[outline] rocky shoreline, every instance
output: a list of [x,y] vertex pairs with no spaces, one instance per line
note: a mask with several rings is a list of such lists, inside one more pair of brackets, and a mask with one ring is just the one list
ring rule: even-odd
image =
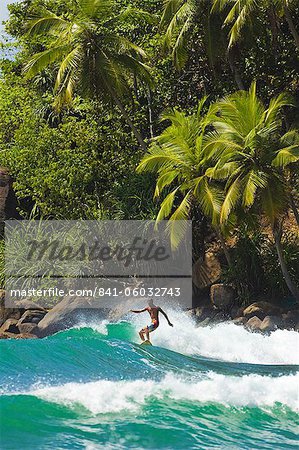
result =
[[[111,310],[105,309],[96,309],[92,307],[92,299],[78,297],[74,298],[66,297],[50,310],[46,309],[31,301],[26,299],[18,302],[15,308],[5,308],[5,291],[0,290],[0,339],[31,339],[42,338],[71,327],[81,322],[99,321],[108,318],[112,318]],[[216,284],[211,287],[210,296],[211,301],[188,310],[186,313],[194,319],[198,326],[209,326],[217,323],[226,322],[241,326],[252,332],[257,332],[267,334],[279,329],[299,331],[299,305],[295,305],[291,308],[283,308],[266,301],[258,301],[242,307],[236,305],[234,292],[231,287],[221,284]]]

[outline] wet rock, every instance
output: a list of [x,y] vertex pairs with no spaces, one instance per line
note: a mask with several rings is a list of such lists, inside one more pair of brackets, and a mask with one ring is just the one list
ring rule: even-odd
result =
[[36,310],[27,310],[21,317],[19,321],[18,325],[22,323],[32,323],[36,324],[40,322],[43,319],[47,312],[46,311]]
[[209,318],[205,318],[204,320],[199,322],[198,325],[199,326],[204,327],[209,325],[210,323],[211,325],[211,319]]
[[233,288],[231,286],[223,284],[215,284],[211,286],[210,293],[211,301],[214,306],[219,309],[226,309],[233,304],[235,297],[235,292]]
[[0,327],[4,324],[6,320],[10,318],[19,319],[21,316],[21,311],[17,308],[6,308],[5,303],[5,291],[1,289],[0,290]]
[[26,333],[22,333],[16,334],[8,332],[0,332],[0,339],[37,339],[37,336],[32,334]]
[[57,304],[54,308],[45,315],[38,325],[38,332],[41,337],[47,336],[62,330],[64,330],[74,326],[82,322],[95,322],[107,318],[108,314],[110,310],[103,308],[97,307],[93,298],[69,297],[65,297],[62,301]]
[[11,318],[13,319],[7,319],[0,329],[0,333],[4,333],[6,332],[19,334],[19,329],[17,325],[18,321],[19,320],[15,319]]
[[260,326],[260,330],[263,332],[269,332],[277,330],[279,328],[283,327],[283,322],[282,317],[278,316],[266,316],[263,320]]
[[22,323],[18,325],[18,327],[21,335],[22,334],[26,334],[37,335],[38,333],[38,327],[36,324],[30,323]]
[[247,318],[243,317],[238,317],[234,319],[233,318],[233,323],[237,325],[243,325],[247,322]]
[[243,316],[248,318],[249,319],[255,316],[262,320],[267,316],[270,315],[280,315],[283,311],[278,307],[267,302],[262,301],[260,302],[256,302],[252,304],[245,308],[243,312]]
[[286,328],[290,329],[294,328],[299,321],[299,310],[290,310],[282,315],[284,322]]
[[29,310],[42,311],[47,314],[47,310],[37,303],[27,299],[23,299],[25,300],[20,300],[16,302],[16,307],[22,310]]
[[251,331],[260,331],[260,327],[262,322],[262,320],[256,316],[254,316],[249,319],[246,324],[245,327]]
[[246,309],[246,306],[241,306],[243,307],[238,307],[235,313],[235,316],[233,318],[243,317],[244,310]]

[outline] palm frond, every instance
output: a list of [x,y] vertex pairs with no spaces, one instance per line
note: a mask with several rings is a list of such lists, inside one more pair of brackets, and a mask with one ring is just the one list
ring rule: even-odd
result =
[[258,188],[265,189],[268,183],[268,179],[267,175],[263,172],[255,169],[253,169],[243,178],[244,184],[244,188],[242,198],[242,203],[244,207],[251,207],[254,202],[256,194]]
[[169,171],[166,171],[168,172],[162,174],[158,177],[154,194],[154,197],[158,197],[166,186],[168,186],[172,183],[173,183],[176,178],[177,178],[179,174],[177,170],[173,170]]
[[185,235],[187,228],[187,221],[191,205],[190,200],[190,196],[191,192],[189,191],[185,196],[178,207],[171,216],[167,224],[166,230],[169,234],[172,248],[175,249],[177,248]]
[[158,222],[169,216],[172,210],[173,205],[175,197],[176,194],[179,188],[180,187],[177,187],[171,192],[167,195],[161,204],[161,206],[158,214],[156,220],[156,222]]
[[283,215],[286,211],[288,203],[287,197],[285,189],[284,184],[279,178],[277,178],[270,181],[267,187],[262,191],[261,196],[262,205],[263,209],[271,224],[273,226],[278,217]]
[[53,13],[47,10],[42,10],[43,15],[42,16],[29,20],[26,24],[25,28],[29,36],[36,36],[45,35],[48,33],[57,34],[66,30],[70,26],[70,22],[61,17],[60,17]]
[[284,168],[293,163],[299,162],[299,144],[295,144],[288,147],[283,148],[278,151],[276,157],[272,160],[272,165],[276,167],[280,167]]
[[215,180],[224,180],[228,178],[229,176],[233,174],[238,167],[238,163],[234,161],[222,163],[221,158],[218,163],[213,167],[207,169],[205,175],[209,178],[211,178]]
[[57,91],[61,85],[63,81],[65,75],[67,71],[72,70],[79,70],[79,67],[81,59],[82,53],[82,49],[81,45],[76,46],[71,52],[69,52],[61,63],[57,74],[54,90]]
[[206,216],[211,218],[213,225],[216,225],[219,221],[219,215],[221,210],[221,206],[223,201],[223,195],[221,191],[216,187],[212,185],[208,182],[206,178],[204,178],[202,183],[198,184],[195,194],[199,201],[201,207],[203,211]]
[[32,78],[51,64],[62,58],[67,54],[70,49],[71,51],[71,45],[62,45],[57,47],[52,47],[42,52],[40,52],[32,56],[25,65],[23,70],[27,78]]
[[232,210],[235,209],[239,202],[242,192],[242,182],[241,175],[239,175],[231,184],[228,188],[221,208],[220,217],[220,222],[223,223],[227,222],[227,221]]
[[111,0],[77,0],[82,12],[87,18],[94,19],[102,19],[103,22],[107,16],[108,18],[111,14],[115,5],[115,1]]

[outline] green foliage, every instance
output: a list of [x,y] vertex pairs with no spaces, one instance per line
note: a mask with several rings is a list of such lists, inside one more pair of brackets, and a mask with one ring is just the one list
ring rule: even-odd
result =
[[[162,220],[169,217],[169,230],[174,227],[173,221],[186,220],[190,215],[192,204],[198,203],[204,214],[211,218],[213,224],[217,225],[221,203],[221,193],[210,183],[206,174],[207,169],[214,163],[215,155],[204,150],[204,135],[209,121],[210,111],[205,116],[202,112],[206,99],[203,99],[199,104],[197,112],[189,116],[176,110],[171,111],[163,116],[164,120],[171,121],[171,125],[164,130],[153,142],[148,152],[141,161],[137,169],[140,172],[154,172],[158,174],[155,192],[157,198],[166,188],[169,192],[164,199],[157,217],[157,221]],[[180,229],[176,228],[177,234],[171,233],[172,241],[175,247],[184,232],[184,227],[182,224]]]
[[[9,167],[12,174],[20,212],[24,216],[76,219],[120,218],[125,219],[171,217],[168,229],[174,233],[173,245],[185,229],[175,230],[178,219],[192,218],[201,249],[193,257],[203,256],[206,236],[216,236],[211,227],[220,231],[235,238],[236,244],[232,257],[233,266],[227,276],[239,285],[243,296],[261,292],[287,294],[270,233],[264,234],[264,213],[277,230],[277,217],[281,224],[291,201],[292,210],[298,208],[298,108],[285,106],[290,101],[282,92],[292,93],[292,106],[298,105],[299,62],[295,55],[296,30],[299,8],[296,2],[240,1],[146,0],[28,0],[9,5],[10,17],[5,29],[17,40],[18,52],[13,61],[2,60],[0,86],[0,164]],[[295,240],[289,236],[283,242],[284,255],[292,280],[296,279]],[[254,79],[259,89],[258,98],[253,84],[249,92],[235,92],[237,86],[249,87]],[[247,230],[255,214],[257,231]],[[149,147],[146,154],[137,146],[136,137],[143,148]],[[242,281],[243,266],[249,278]],[[28,79],[22,77],[26,66]],[[134,172],[138,164],[140,173]],[[205,104],[200,100],[207,97]]]
[[[224,282],[238,284],[239,298],[241,303],[248,304],[248,302],[253,301],[260,297],[279,299],[290,296],[280,269],[279,263],[274,243],[267,234],[257,229],[252,232],[246,225],[239,228],[236,235],[236,243],[233,250],[233,254],[235,263],[233,267],[226,269],[223,273],[222,278]],[[285,232],[283,239],[283,249],[287,266],[291,276],[295,282],[299,269],[299,256],[298,235],[291,232]]]
[[[76,110],[65,116],[62,121],[57,117],[47,121],[40,114],[44,110],[45,102],[38,98],[33,90],[24,85],[18,76],[11,76],[0,81],[0,149],[0,164],[7,166],[15,180],[14,189],[18,198],[21,215],[28,216],[34,206],[35,213],[42,216],[71,219],[84,218],[92,219],[105,217],[112,218],[119,213],[120,204],[124,207],[125,191],[127,201],[131,204],[135,215],[142,217],[152,215],[150,206],[138,200],[138,196],[143,195],[140,186],[140,176],[135,174],[135,167],[140,157],[131,135],[120,119],[106,114],[98,106],[94,107],[86,103],[79,103]],[[123,218],[133,217],[128,208],[123,214]],[[128,193],[127,183],[132,191]],[[122,133],[125,128],[126,134]]]
[[263,211],[273,227],[276,220],[284,214],[289,206],[288,192],[282,171],[277,166],[284,167],[288,164],[298,161],[299,137],[295,132],[282,133],[281,115],[283,107],[290,103],[284,94],[270,100],[268,108],[265,107],[256,94],[256,86],[254,82],[248,92],[243,91],[232,94],[215,105],[216,115],[212,122],[214,130],[208,134],[206,148],[221,155],[214,169],[208,173],[213,178],[219,179],[221,177],[226,180],[225,191],[225,198],[221,208],[220,222],[225,224],[231,213],[239,207],[249,210],[258,199]]

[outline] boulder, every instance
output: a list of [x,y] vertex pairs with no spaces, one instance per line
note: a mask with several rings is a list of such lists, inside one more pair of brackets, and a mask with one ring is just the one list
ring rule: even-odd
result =
[[211,319],[207,317],[208,318],[205,318],[202,322],[201,320],[198,324],[198,326],[202,327],[209,326],[207,325],[211,324]]
[[73,297],[67,296],[50,311],[45,316],[38,324],[38,333],[40,337],[48,336],[59,331],[67,329],[79,324],[80,323],[92,323],[107,318],[108,314],[110,310],[106,308],[101,308],[99,302],[96,303],[93,298],[83,297]]
[[260,330],[263,332],[270,332],[282,327],[283,326],[283,322],[282,317],[278,316],[266,316],[260,325]]
[[207,287],[210,287],[213,283],[217,283],[221,275],[221,263],[219,259],[218,255],[211,251],[207,251],[204,260],[201,258],[196,261],[192,268],[192,279],[195,286],[201,290]]
[[17,308],[6,308],[5,305],[5,291],[2,289],[0,289],[0,326],[2,326],[7,319],[11,318],[15,319],[19,319],[21,316],[21,311]]
[[226,309],[233,304],[235,297],[235,292],[233,288],[231,286],[223,284],[214,284],[213,286],[212,284],[210,291],[210,295],[211,301],[214,306],[219,309]]
[[11,318],[13,319],[7,319],[0,329],[0,333],[4,333],[6,332],[18,334],[19,333],[19,329],[17,325],[18,321],[19,320],[15,319]]
[[23,299],[25,300],[20,300],[16,302],[16,308],[23,310],[29,310],[42,311],[47,314],[47,310],[40,305],[36,302],[34,302],[28,299]]
[[249,319],[255,316],[262,320],[267,316],[270,315],[280,315],[283,311],[278,307],[267,302],[261,301],[262,302],[257,302],[253,303],[244,309],[243,314],[243,316],[248,318]]
[[262,322],[263,321],[256,316],[254,316],[249,319],[246,324],[245,327],[251,331],[260,331],[260,327]]
[[[238,307],[235,311],[235,316],[233,318],[243,317],[244,310],[246,309],[246,306],[241,306],[243,307]],[[233,309],[232,310],[233,312]]]
[[237,325],[243,325],[247,322],[247,318],[243,317],[238,317],[234,319],[233,318],[233,323]]
[[37,335],[38,333],[38,328],[37,324],[31,323],[22,323],[18,325],[18,327],[21,335],[22,334],[28,334]]
[[284,322],[286,328],[294,328],[299,321],[299,311],[297,310],[291,310],[289,311],[288,311],[282,315]]
[[1,333],[0,331],[0,339],[36,339],[37,337],[37,336],[32,334],[26,333],[25,333],[16,334],[8,332]]
[[36,324],[40,322],[46,314],[47,313],[46,311],[36,310],[27,310],[21,317],[18,323],[18,325],[22,323],[32,323]]

